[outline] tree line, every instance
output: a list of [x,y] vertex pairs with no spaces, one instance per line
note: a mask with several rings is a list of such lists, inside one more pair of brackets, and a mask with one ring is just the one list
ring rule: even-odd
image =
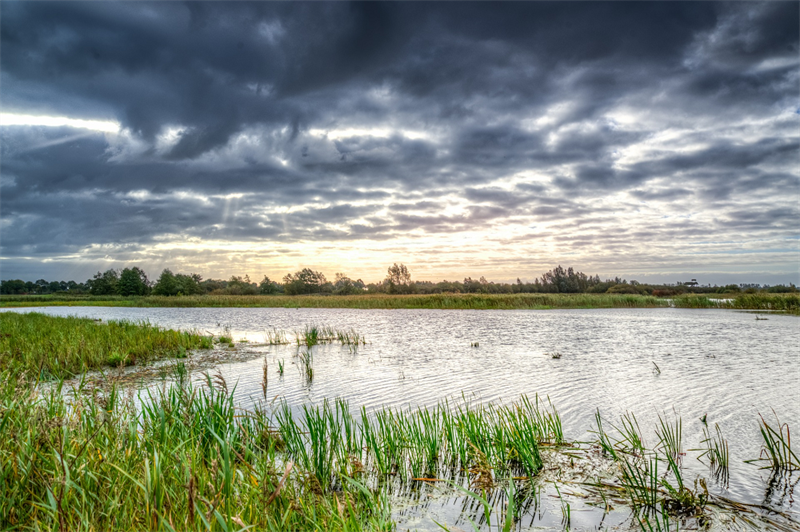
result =
[[460,281],[413,281],[407,266],[395,263],[387,269],[387,275],[382,281],[367,284],[361,279],[354,280],[342,273],[337,273],[331,282],[320,272],[307,268],[285,275],[280,283],[265,275],[260,282],[254,282],[247,276],[233,276],[227,280],[204,279],[198,274],[173,273],[171,269],[164,269],[156,281],[150,280],[144,271],[136,266],[98,272],[84,283],[72,281],[48,281],[41,279],[34,282],[18,280],[0,280],[0,294],[80,294],[133,296],[156,295],[168,296],[209,294],[218,295],[303,295],[406,294],[477,293],[498,294],[521,293],[620,293],[667,296],[689,293],[720,293],[765,291],[774,293],[798,291],[794,284],[773,286],[752,284],[717,286],[678,282],[671,284],[654,285],[618,278],[601,280],[599,276],[592,276],[559,265],[532,282],[496,283],[482,277],[475,279],[468,277]]

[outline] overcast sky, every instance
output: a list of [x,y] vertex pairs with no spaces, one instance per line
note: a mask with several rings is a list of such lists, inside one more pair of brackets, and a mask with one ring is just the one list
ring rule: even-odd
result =
[[593,274],[649,281],[752,282],[771,283],[800,281],[800,46],[798,2],[424,3],[212,3],[2,2],[1,7],[0,278],[85,280],[98,270],[137,264],[155,278],[164,267],[213,279],[245,274],[276,279],[303,267],[376,282],[393,262],[406,263],[414,278],[435,280],[482,276],[499,281],[532,279],[560,263]]

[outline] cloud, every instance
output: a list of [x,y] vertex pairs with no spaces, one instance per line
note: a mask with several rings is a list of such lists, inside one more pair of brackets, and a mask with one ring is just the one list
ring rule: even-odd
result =
[[[478,3],[118,3],[39,2],[5,4],[0,26],[3,112],[119,123],[117,133],[31,125],[0,125],[0,219],[3,277],[24,276],[32,261],[51,265],[52,275],[129,261],[160,267],[170,261],[209,276],[296,267],[312,261],[365,278],[395,261],[409,262],[433,277],[483,274],[514,279],[562,261],[598,273],[663,271],[671,260],[688,270],[721,271],[738,260],[751,272],[760,264],[767,276],[797,280],[797,219],[800,104],[796,91],[800,73],[797,3],[507,3],[490,6]],[[714,253],[700,260],[695,248],[714,241]],[[742,247],[755,259],[742,262]]]

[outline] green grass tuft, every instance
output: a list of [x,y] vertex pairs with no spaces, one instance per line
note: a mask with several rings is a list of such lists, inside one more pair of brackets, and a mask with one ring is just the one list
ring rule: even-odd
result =
[[37,313],[1,312],[0,317],[0,368],[15,368],[43,378],[56,378],[69,377],[86,371],[110,366],[129,365],[171,357],[184,358],[187,350],[211,348],[211,339],[195,333],[164,329],[145,322],[118,321],[100,322],[88,318],[66,317],[55,317]]

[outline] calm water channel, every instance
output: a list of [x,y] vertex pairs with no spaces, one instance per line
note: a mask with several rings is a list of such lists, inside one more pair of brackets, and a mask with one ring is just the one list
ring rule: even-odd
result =
[[[507,311],[419,310],[144,308],[55,307],[35,309],[51,315],[76,315],[96,318],[144,320],[167,327],[220,333],[226,325],[237,340],[246,339],[253,358],[243,362],[224,363],[218,367],[229,383],[237,382],[236,394],[244,406],[261,396],[262,363],[265,355],[270,367],[268,396],[281,396],[294,406],[339,397],[348,399],[352,409],[433,405],[444,399],[459,399],[464,395],[482,402],[511,402],[522,394],[548,396],[561,414],[567,439],[587,441],[593,439],[594,415],[598,409],[606,420],[616,422],[626,411],[635,413],[650,447],[657,443],[654,431],[660,414],[670,420],[682,417],[685,450],[700,447],[703,425],[699,419],[706,414],[710,426],[717,422],[730,445],[731,467],[729,484],[711,482],[709,490],[733,499],[798,512],[793,491],[798,475],[776,482],[767,471],[742,461],[759,457],[761,442],[757,423],[759,413],[774,421],[774,415],[800,432],[800,318],[771,314],[758,321],[753,313],[703,309],[511,310]],[[284,330],[290,339],[307,324],[354,330],[366,336],[368,344],[354,353],[338,344],[315,347],[313,383],[308,384],[293,361],[294,346],[262,346],[266,330]],[[709,470],[690,453],[684,464],[689,472],[709,478]],[[277,360],[286,360],[285,375],[278,377]],[[433,513],[448,516],[445,502]]]

